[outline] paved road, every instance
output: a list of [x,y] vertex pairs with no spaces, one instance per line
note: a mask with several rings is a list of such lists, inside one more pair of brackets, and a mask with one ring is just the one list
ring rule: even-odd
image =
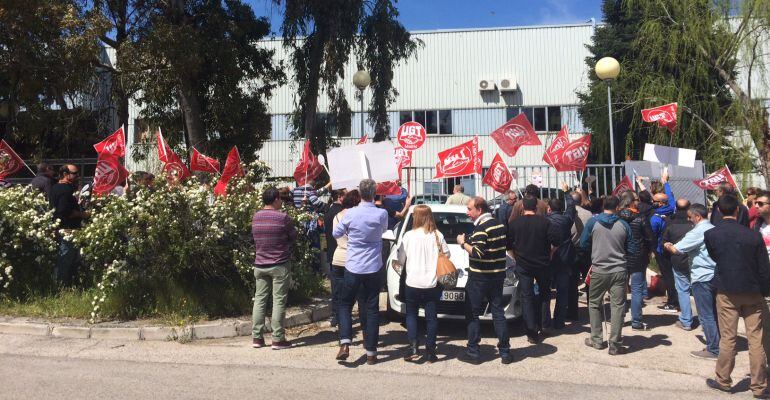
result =
[[[384,323],[381,328],[383,347],[381,351],[382,362],[374,366],[363,365],[364,352],[357,340],[351,351],[352,361],[346,364],[335,361],[336,337],[333,329],[321,324],[291,331],[296,347],[290,350],[251,349],[249,338],[200,341],[189,343],[61,339],[29,336],[0,335],[0,398],[30,398],[127,399],[148,398],[193,399],[224,398],[330,398],[340,399],[383,398],[500,398],[555,399],[559,398],[696,399],[725,397],[706,388],[703,380],[713,374],[714,363],[689,357],[688,352],[703,347],[697,336],[700,332],[684,332],[672,326],[675,317],[671,315],[651,315],[646,318],[655,329],[642,333],[626,330],[625,342],[632,348],[629,354],[613,357],[582,345],[587,329],[585,324],[570,325],[563,333],[535,346],[527,344],[518,322],[512,325],[515,364],[504,366],[496,359],[491,329],[486,329],[482,349],[488,361],[478,366],[465,364],[455,359],[463,346],[464,324],[442,323],[439,346],[440,362],[432,365],[414,365],[401,361],[402,348],[406,340],[404,326],[399,322]],[[745,374],[748,370],[747,354],[743,350],[738,357],[734,378],[744,392],[731,398],[751,398]],[[645,311],[651,314],[654,307],[648,306]]]

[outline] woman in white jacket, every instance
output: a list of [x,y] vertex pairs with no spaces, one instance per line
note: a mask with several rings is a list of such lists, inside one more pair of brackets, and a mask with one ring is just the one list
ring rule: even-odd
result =
[[449,249],[441,232],[437,230],[435,221],[430,208],[425,205],[419,205],[414,208],[412,216],[413,225],[412,230],[404,234],[398,252],[398,258],[397,263],[405,269],[406,275],[406,281],[405,294],[407,331],[410,345],[405,361],[413,361],[419,358],[418,345],[418,310],[422,306],[425,312],[426,330],[426,360],[429,364],[438,360],[435,353],[438,322],[436,308],[441,296],[442,288],[438,284],[436,274],[439,251],[449,256]]

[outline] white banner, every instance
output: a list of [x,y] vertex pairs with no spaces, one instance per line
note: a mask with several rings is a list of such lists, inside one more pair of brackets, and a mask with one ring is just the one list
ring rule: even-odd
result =
[[331,182],[334,189],[356,189],[362,179],[370,178],[380,183],[399,179],[393,144],[387,140],[382,142],[370,143],[341,147],[330,150],[327,154]]
[[691,168],[694,168],[696,157],[696,150],[690,149],[671,147],[646,143],[643,156],[643,161],[657,162],[663,164],[674,165]]

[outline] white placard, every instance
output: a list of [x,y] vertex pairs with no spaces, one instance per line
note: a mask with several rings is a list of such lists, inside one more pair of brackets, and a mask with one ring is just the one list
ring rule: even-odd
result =
[[646,143],[645,146],[643,158],[644,161],[657,162],[663,164],[668,164],[691,168],[694,168],[696,157],[696,150],[690,149],[671,147]]
[[384,142],[370,143],[341,147],[330,150],[327,154],[329,164],[332,187],[336,189],[355,189],[362,179],[370,178],[379,183],[398,179],[398,174],[394,152],[394,147],[392,143],[386,141]]

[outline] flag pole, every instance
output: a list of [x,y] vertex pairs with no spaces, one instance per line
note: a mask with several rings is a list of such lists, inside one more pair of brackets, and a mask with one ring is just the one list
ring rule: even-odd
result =
[[[745,202],[745,197],[744,197],[740,188],[741,187],[737,187],[738,185],[736,181],[736,186],[735,190],[737,190],[741,198],[741,200]],[[726,163],[725,166],[725,167],[730,175],[733,179],[733,181],[735,181],[734,177],[729,168],[729,165],[728,167]]]

